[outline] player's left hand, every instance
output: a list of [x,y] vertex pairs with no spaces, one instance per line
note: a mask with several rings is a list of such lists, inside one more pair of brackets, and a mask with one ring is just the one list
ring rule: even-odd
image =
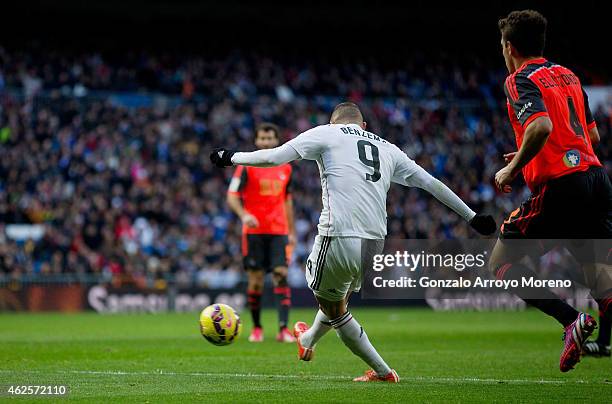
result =
[[288,245],[292,247],[294,247],[296,244],[297,238],[295,233],[291,232],[288,235]]
[[210,159],[212,163],[216,166],[221,168],[228,167],[233,165],[231,159],[235,152],[222,148],[218,148],[213,150],[213,151],[210,155]]
[[489,235],[493,233],[497,230],[497,225],[493,217],[494,216],[489,215],[477,214],[469,223],[471,227],[475,229],[479,233],[483,235]]
[[512,191],[511,183],[514,179],[515,175],[512,171],[512,166],[508,165],[498,171],[495,176],[495,183],[498,189],[503,192],[508,193]]

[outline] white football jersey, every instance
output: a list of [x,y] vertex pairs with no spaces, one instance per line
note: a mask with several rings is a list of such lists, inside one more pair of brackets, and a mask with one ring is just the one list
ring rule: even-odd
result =
[[387,232],[386,198],[391,182],[409,186],[413,175],[423,169],[412,160],[396,146],[375,134],[364,130],[357,124],[329,124],[316,127],[301,134],[287,143],[304,159],[316,161],[320,172],[323,208],[318,225],[319,235],[327,236],[359,237],[369,239],[384,239]]

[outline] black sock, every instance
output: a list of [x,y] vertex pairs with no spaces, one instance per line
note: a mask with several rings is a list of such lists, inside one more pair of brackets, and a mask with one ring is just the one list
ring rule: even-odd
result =
[[[553,317],[565,327],[572,323],[577,317],[579,313],[556,295],[548,289],[539,289],[536,294],[532,289],[520,288],[512,288],[513,292],[528,304]],[[504,280],[518,280],[520,285],[523,278],[529,278],[540,279],[532,270],[521,264],[513,264],[504,264],[497,270],[496,275],[497,279]]]
[[610,346],[611,341],[612,315],[612,294],[609,290],[604,294],[604,298],[600,299],[596,299],[599,306],[599,331],[597,341],[600,345]]
[[599,308],[599,314],[601,317],[605,317],[608,321],[612,321],[612,290],[607,290],[603,295],[603,297],[596,297],[595,299],[598,304]]
[[287,327],[288,323],[289,311],[291,300],[291,292],[290,287],[286,286],[280,286],[274,288],[274,293],[278,311],[279,328],[282,329]]
[[254,327],[261,327],[261,322],[260,318],[261,312],[261,301],[262,293],[258,291],[252,291],[248,290],[247,293],[247,297],[248,305],[251,311],[252,319]]
[[608,317],[604,316],[604,313],[600,312],[599,319],[599,331],[597,341],[601,345],[610,346],[611,342],[612,323]]

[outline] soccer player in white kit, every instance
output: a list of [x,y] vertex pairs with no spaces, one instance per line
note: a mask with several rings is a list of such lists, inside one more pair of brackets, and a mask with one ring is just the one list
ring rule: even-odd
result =
[[276,148],[251,152],[235,152],[218,148],[210,154],[211,162],[220,167],[239,165],[265,167],[274,166],[302,159],[316,161],[320,172],[323,208],[319,220],[317,236],[306,266],[306,279],[320,306],[311,328],[303,322],[296,323],[293,330],[297,340],[299,360],[312,360],[316,343],[333,327],[345,345],[371,367],[364,375],[353,380],[398,382],[399,378],[395,370],[391,369],[371,344],[364,330],[347,309],[349,294],[360,289],[362,272],[362,244],[381,252],[387,228],[386,198],[391,182],[424,189],[457,213],[481,234],[492,234],[497,228],[492,216],[478,215],[444,184],[433,177],[412,160],[395,145],[368,131],[361,112],[355,103],[345,102],[335,107],[328,125],[317,126]]

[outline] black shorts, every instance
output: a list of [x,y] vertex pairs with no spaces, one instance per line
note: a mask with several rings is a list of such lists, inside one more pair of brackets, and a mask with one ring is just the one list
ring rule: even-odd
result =
[[248,234],[243,236],[243,246],[244,266],[246,270],[258,270],[262,269],[268,272],[277,267],[286,267],[288,264],[286,251],[288,244],[288,235]]
[[606,171],[601,167],[591,167],[587,171],[574,173],[549,181],[538,188],[531,197],[521,204],[502,224],[500,237],[509,239],[516,238],[565,239],[605,239],[612,238],[612,185]]

